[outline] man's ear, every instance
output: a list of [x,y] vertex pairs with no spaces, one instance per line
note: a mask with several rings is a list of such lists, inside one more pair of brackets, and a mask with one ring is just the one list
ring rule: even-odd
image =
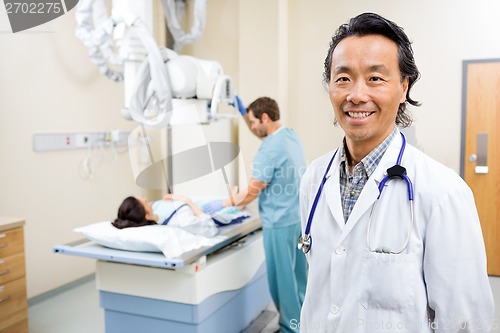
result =
[[270,118],[267,113],[262,113],[261,118],[262,122],[269,122],[270,120]]
[[409,85],[409,78],[407,77],[403,80],[402,85],[402,92],[400,100],[400,104],[406,102],[406,97]]

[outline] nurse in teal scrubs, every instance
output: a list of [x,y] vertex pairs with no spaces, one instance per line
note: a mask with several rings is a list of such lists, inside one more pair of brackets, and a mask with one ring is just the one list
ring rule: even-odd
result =
[[249,182],[248,188],[227,199],[215,200],[202,207],[209,214],[225,206],[244,206],[258,197],[260,218],[262,222],[268,280],[271,296],[278,310],[280,317],[279,321],[280,327],[279,332],[298,332],[296,323],[300,322],[300,313],[305,293],[307,277],[307,262],[304,254],[297,249],[296,242],[301,235],[299,205],[299,194],[300,180],[306,168],[306,164],[301,142],[294,130],[283,126],[280,121],[280,115],[278,105],[273,99],[262,96],[249,105],[247,110],[240,104],[239,108],[254,134],[263,140],[253,162],[252,177]]

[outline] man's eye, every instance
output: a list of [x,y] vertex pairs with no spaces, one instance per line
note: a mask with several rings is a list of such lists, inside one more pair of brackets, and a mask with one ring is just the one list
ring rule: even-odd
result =
[[335,82],[347,82],[350,80],[346,77],[341,77],[337,78]]
[[384,80],[380,77],[373,77],[369,79],[371,80],[369,81],[375,81],[373,82],[382,81]]

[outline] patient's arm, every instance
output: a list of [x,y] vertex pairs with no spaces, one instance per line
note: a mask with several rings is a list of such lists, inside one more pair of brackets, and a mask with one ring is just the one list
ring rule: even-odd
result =
[[164,195],[163,200],[169,201],[173,201],[173,200],[177,201],[181,201],[187,204],[192,210],[194,214],[194,215],[199,216],[203,213],[202,209],[195,205],[192,201],[192,200],[187,197],[181,195],[173,194],[168,194]]

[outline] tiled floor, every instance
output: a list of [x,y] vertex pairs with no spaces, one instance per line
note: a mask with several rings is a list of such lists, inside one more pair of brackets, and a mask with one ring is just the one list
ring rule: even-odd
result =
[[29,320],[29,333],[65,333],[63,332],[82,333],[90,332],[97,333],[104,333],[104,312],[99,306],[98,292],[95,287],[95,279],[91,280],[60,293],[38,303],[29,306],[28,310]]
[[[66,291],[33,305],[29,306],[29,319],[30,333],[104,333],[104,315],[103,311],[99,306],[98,292],[95,287],[95,282],[93,279],[76,286]],[[490,277],[490,281],[495,299],[497,304],[495,318],[495,328],[491,331],[494,333],[500,333],[500,328],[498,328],[500,321],[500,277]],[[277,324],[278,316],[274,315],[271,320],[260,333],[272,333],[278,328]],[[255,333],[259,332],[250,327],[245,333]],[[273,313],[264,313],[268,316],[262,320],[267,321]],[[271,312],[275,310],[273,304],[267,309]]]

